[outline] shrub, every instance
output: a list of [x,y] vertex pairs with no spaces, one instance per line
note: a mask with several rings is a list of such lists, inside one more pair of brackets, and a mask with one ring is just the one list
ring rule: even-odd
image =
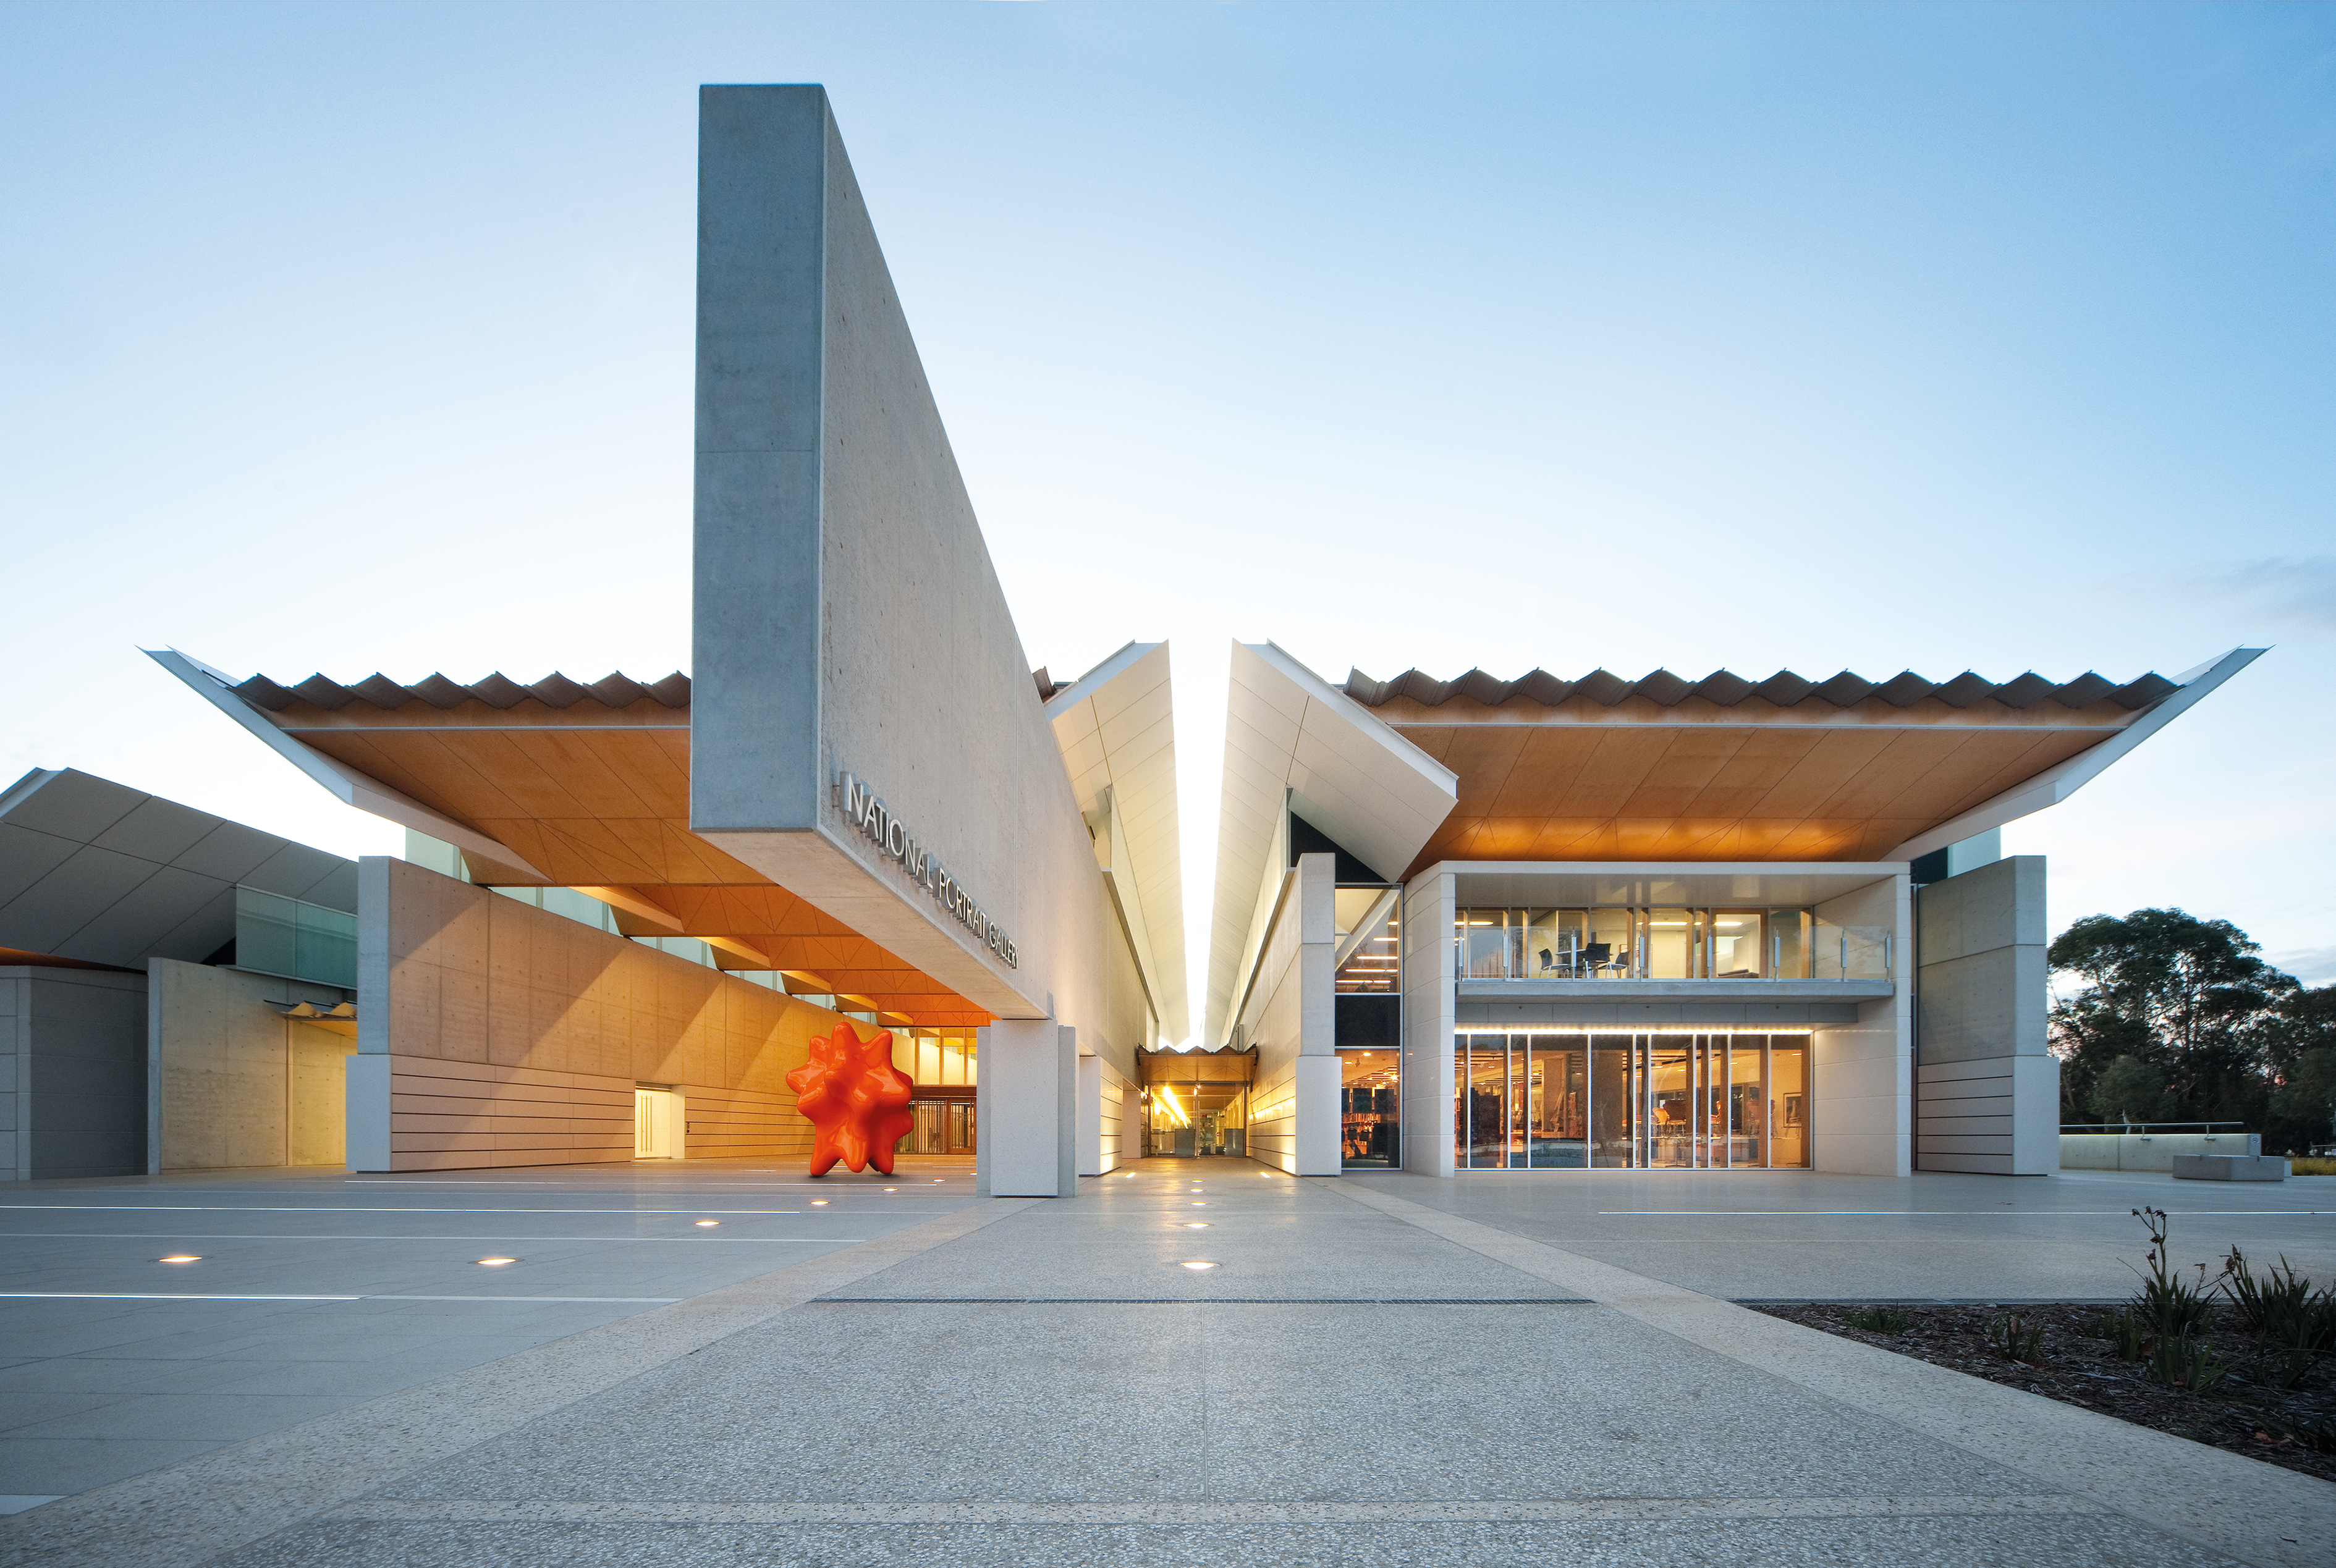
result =
[[2159,1336],[2144,1369],[2148,1377],[2169,1387],[2185,1388],[2196,1394],[2209,1394],[2228,1372],[2207,1347],[2182,1335],[2164,1334]]
[[1877,1305],[1849,1313],[1845,1321],[1853,1327],[1870,1331],[1896,1335],[1904,1333],[1912,1325],[1912,1321],[1896,1306]]
[[2328,1157],[2304,1156],[2292,1158],[2290,1163],[2292,1176],[2336,1176],[2336,1157]]
[[2165,1211],[2147,1206],[2130,1212],[2144,1220],[2152,1240],[2141,1287],[2128,1305],[2127,1312],[2139,1317],[2148,1331],[2162,1339],[2184,1339],[2212,1327],[2215,1314],[2210,1292],[2201,1284],[2194,1285],[2170,1264],[2166,1244],[2170,1222]]
[[1996,1318],[1986,1326],[1985,1334],[1990,1346],[2008,1360],[2021,1364],[2040,1365],[2043,1359],[2041,1351],[2043,1330],[2040,1324],[2031,1325],[2017,1315]]

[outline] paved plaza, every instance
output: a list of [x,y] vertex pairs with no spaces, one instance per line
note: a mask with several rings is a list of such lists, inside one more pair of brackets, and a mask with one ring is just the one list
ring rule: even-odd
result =
[[11,1186],[0,1197],[0,1562],[63,1564],[1166,1563],[1231,1558],[1310,1564],[1516,1563],[2327,1563],[2336,1556],[2336,1489],[2316,1480],[1777,1321],[1733,1303],[1754,1300],[2088,1300],[2124,1295],[2143,1247],[2136,1205],[2170,1209],[2178,1263],[2213,1262],[2232,1245],[2336,1278],[2336,1177],[2238,1186],[2092,1174],[2032,1179],[1552,1172],[1303,1181],[1222,1159],[1157,1161],[1082,1184],[1078,1201],[978,1200],[962,1163],[915,1163],[888,1180],[707,1162],[389,1177],[281,1172]]

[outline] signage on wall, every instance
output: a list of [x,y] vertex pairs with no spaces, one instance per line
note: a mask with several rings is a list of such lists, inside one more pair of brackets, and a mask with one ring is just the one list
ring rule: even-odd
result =
[[838,769],[831,797],[855,830],[876,845],[884,857],[900,865],[909,876],[989,950],[998,954],[1009,968],[1019,968],[1016,945],[937,858],[923,847],[862,779]]

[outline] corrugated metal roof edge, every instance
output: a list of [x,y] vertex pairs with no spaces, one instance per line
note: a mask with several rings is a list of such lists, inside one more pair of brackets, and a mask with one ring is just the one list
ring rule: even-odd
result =
[[255,706],[275,713],[301,702],[335,711],[360,700],[385,711],[419,702],[446,711],[474,700],[502,711],[531,698],[557,710],[590,701],[610,708],[625,708],[647,697],[671,710],[689,707],[692,687],[688,675],[676,672],[653,682],[638,682],[618,672],[588,685],[555,673],[530,684],[515,682],[498,673],[465,686],[437,673],[409,686],[378,673],[348,686],[316,673],[289,687],[258,674],[231,688]]
[[2107,699],[2129,710],[2145,709],[2181,688],[2176,683],[2153,673],[2119,686],[2091,672],[2068,682],[2053,683],[2030,672],[2006,682],[1990,682],[1968,671],[1947,682],[1932,682],[1909,671],[1878,684],[1844,671],[1820,683],[1784,671],[1757,683],[1722,669],[1694,683],[1661,669],[1633,682],[1600,669],[1577,681],[1564,681],[1538,669],[1514,680],[1504,682],[1475,669],[1453,681],[1438,681],[1414,668],[1388,682],[1375,681],[1358,669],[1352,670],[1343,690],[1365,707],[1377,708],[1398,697],[1436,707],[1458,696],[1493,707],[1518,699],[1554,707],[1578,696],[1611,707],[1638,696],[1669,708],[1696,697],[1727,708],[1754,698],[1785,708],[1815,698],[1844,709],[1875,697],[1900,709],[1931,699],[1961,709],[1988,699],[2017,710],[2047,701],[2078,710]]

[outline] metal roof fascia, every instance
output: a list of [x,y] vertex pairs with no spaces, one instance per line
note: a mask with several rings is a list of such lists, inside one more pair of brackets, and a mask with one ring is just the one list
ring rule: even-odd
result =
[[508,847],[311,748],[286,731],[234,691],[235,682],[224,673],[175,649],[149,650],[149,656],[344,803],[453,845],[471,855],[549,886],[552,880]]
[[1892,849],[1882,859],[1911,860],[2060,803],[2269,649],[2239,647],[2175,676],[2177,689],[2141,712],[2121,731],[2022,784]]

